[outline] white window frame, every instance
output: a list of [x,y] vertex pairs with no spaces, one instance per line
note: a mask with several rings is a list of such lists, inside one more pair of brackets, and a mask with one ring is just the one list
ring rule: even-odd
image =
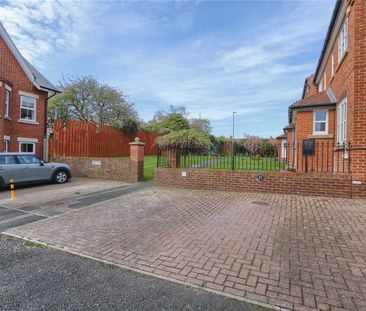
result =
[[337,115],[337,140],[340,145],[346,144],[347,140],[347,98],[345,98],[338,104]]
[[4,152],[9,152],[9,145],[10,141],[8,139],[4,139]]
[[340,62],[344,56],[348,48],[348,18],[346,18],[340,30],[338,37],[338,63],[340,63]]
[[324,87],[323,88],[325,92],[326,90],[326,72],[325,70],[323,77],[323,79]]
[[34,142],[24,141],[20,141],[19,144],[19,152],[23,152],[21,147],[22,147],[23,144],[32,145],[33,145],[33,152],[27,152],[30,154],[35,154],[36,148],[36,143]]
[[[21,121],[35,123],[36,121],[36,116],[37,100],[33,97],[25,96],[21,96],[20,101],[20,119]],[[23,119],[21,114],[21,110],[24,109],[25,109],[33,111],[33,119]],[[33,109],[28,107],[24,107],[22,106],[23,98],[32,99],[30,100],[34,101],[34,107]]]
[[281,141],[281,155],[282,159],[287,158],[287,147],[286,149],[287,140],[283,139]]
[[331,75],[333,78],[335,69],[334,56],[334,49],[332,49],[331,62]]
[[5,117],[9,117],[9,111],[10,101],[10,97],[11,93],[10,90],[6,89],[5,90],[5,110],[4,115]]
[[[314,110],[313,115],[313,134],[316,135],[327,135],[328,133],[328,126],[329,114],[328,110]],[[315,117],[317,112],[325,112],[326,114],[326,120],[324,121],[316,121],[316,119]],[[316,123],[324,123],[325,121],[325,131],[316,131]]]
[[324,90],[322,89],[323,83],[323,79],[321,79],[319,84],[318,87],[318,92],[322,92]]

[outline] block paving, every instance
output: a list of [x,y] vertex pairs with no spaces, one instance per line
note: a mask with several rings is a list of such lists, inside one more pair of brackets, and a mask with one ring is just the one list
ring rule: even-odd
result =
[[242,298],[292,310],[366,310],[366,200],[358,200],[257,193],[248,193],[156,188],[152,187],[73,213],[43,220],[8,230],[8,233],[38,241],[79,253],[187,283],[197,285]]

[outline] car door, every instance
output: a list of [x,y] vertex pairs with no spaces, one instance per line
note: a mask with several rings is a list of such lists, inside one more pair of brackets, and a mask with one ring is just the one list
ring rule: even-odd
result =
[[40,159],[36,156],[32,154],[24,154],[20,155],[17,155],[17,157],[21,167],[21,178],[23,182],[34,182],[46,180],[50,178],[49,176],[49,172],[48,168],[43,165],[41,165],[41,163]]
[[0,176],[6,185],[10,184],[10,180],[14,180],[15,183],[18,183],[22,181],[21,178],[21,168],[14,155],[0,155]]

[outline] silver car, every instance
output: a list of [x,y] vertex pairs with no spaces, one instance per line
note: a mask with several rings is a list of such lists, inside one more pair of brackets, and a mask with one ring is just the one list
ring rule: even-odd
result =
[[51,181],[61,184],[67,182],[71,177],[70,167],[66,164],[60,163],[47,163],[39,159],[36,155],[29,153],[0,153],[0,186],[3,187],[10,185],[10,180],[14,180],[14,183],[18,184],[22,184]]

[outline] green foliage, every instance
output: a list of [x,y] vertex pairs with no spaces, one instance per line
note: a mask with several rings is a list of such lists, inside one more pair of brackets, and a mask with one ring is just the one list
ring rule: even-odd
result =
[[149,126],[150,130],[155,131],[177,131],[189,129],[189,123],[187,119],[185,117],[178,113],[172,113],[164,119],[158,123],[152,124]]
[[210,139],[210,136],[205,133],[198,131],[194,129],[185,129],[178,131],[173,131],[163,136],[157,138],[155,142],[157,145],[162,146],[174,148],[182,148],[180,149],[199,147],[204,148],[208,150],[212,147],[212,143]]
[[212,129],[210,122],[210,120],[201,118],[193,118],[189,116],[189,114],[184,106],[176,106],[170,105],[169,109],[168,111],[160,110],[157,111],[152,119],[148,123],[144,125],[144,129],[148,131],[154,132],[173,131],[177,131],[191,128],[196,130],[202,132],[209,134]]
[[227,140],[224,136],[219,136],[221,137],[215,137],[217,144],[223,145],[224,144],[228,141]]
[[80,77],[70,78],[61,82],[60,88],[62,89],[62,93],[50,99],[48,106],[49,119],[51,122],[56,118],[65,120],[76,120],[112,125],[122,130],[133,131],[137,130],[139,123],[138,114],[134,108],[134,104],[128,101],[123,94],[123,93],[106,84],[102,84],[92,77],[88,76]]
[[112,126],[115,127],[125,133],[129,134],[133,134],[137,132],[139,128],[139,123],[135,119],[125,116],[127,117],[125,117],[118,119],[112,123]]
[[259,150],[260,148],[260,155],[264,157],[273,157],[276,155],[277,151],[277,149],[275,145],[268,141],[263,141],[260,145]]

